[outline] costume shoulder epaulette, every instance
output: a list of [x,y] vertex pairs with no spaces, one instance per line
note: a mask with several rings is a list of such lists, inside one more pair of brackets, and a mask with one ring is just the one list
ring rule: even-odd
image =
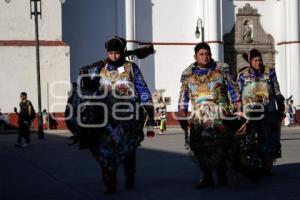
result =
[[249,74],[249,67],[244,67],[240,69],[237,76],[238,78],[242,73],[244,76],[248,76]]
[[269,79],[271,75],[272,77],[275,73],[275,68],[274,67],[264,66],[264,75],[265,79]]
[[181,75],[181,81],[185,79],[187,79],[185,78],[192,75],[192,70],[195,65],[194,64],[193,62],[192,64],[188,66],[188,67],[184,69]]
[[134,62],[128,61],[127,61],[122,65],[125,67],[132,67],[134,64]]
[[31,102],[28,100],[27,99],[26,105],[29,106],[31,105]]
[[266,65],[265,70],[266,71],[267,71],[271,74],[275,72],[276,72],[276,70],[274,66],[272,67],[267,67]]
[[133,70],[133,66],[137,66],[136,67],[138,66],[133,62],[129,61],[126,61],[123,65],[124,69],[127,71],[132,71],[133,72],[134,68]]
[[216,65],[217,65],[216,68],[217,69],[225,73],[230,73],[229,65],[226,63],[218,62],[217,60]]
[[275,69],[276,71],[275,66],[271,67],[269,67],[269,70],[274,70],[275,72]]
[[229,69],[229,65],[226,63],[220,62],[218,61],[216,62],[217,68],[223,69],[227,70],[225,69]]

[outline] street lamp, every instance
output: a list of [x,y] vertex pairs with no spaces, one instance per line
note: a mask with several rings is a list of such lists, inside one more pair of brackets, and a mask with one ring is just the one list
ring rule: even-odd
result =
[[[202,19],[200,18],[198,18],[196,26],[195,37],[198,39],[200,36],[201,34],[201,39],[203,43],[204,41],[204,28],[202,23]],[[200,31],[199,29],[200,27]]]
[[43,119],[41,105],[41,89],[40,70],[40,63],[39,38],[39,34],[38,17],[39,15],[41,19],[42,17],[42,11],[41,0],[30,0],[30,4],[31,18],[32,20],[32,16],[34,16],[35,22],[35,35],[36,43],[35,41],[36,51],[36,56],[37,76],[37,82],[38,102],[38,139],[42,139],[44,138],[43,125]]

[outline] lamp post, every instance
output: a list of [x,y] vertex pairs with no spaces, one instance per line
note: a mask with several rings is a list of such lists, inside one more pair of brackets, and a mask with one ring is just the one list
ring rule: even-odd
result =
[[[200,36],[201,34],[201,42],[204,42],[204,28],[202,23],[202,19],[200,18],[198,18],[196,26],[195,37],[198,39]],[[199,29],[200,27],[200,31]]]
[[38,102],[38,139],[43,139],[44,137],[43,124],[43,120],[41,104],[41,89],[40,70],[40,63],[39,38],[39,33],[38,16],[42,17],[42,11],[41,0],[30,0],[30,3],[31,19],[33,15],[34,16],[35,24],[35,37],[36,43],[35,41],[36,51],[36,56],[37,76],[37,82]]

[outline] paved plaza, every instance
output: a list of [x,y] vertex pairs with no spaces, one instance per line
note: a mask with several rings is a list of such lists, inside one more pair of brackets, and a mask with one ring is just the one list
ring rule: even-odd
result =
[[208,189],[194,189],[201,176],[200,171],[192,160],[188,150],[184,149],[184,134],[178,129],[169,129],[166,135],[158,135],[153,138],[146,138],[137,154],[137,177],[135,189],[128,191],[124,190],[124,180],[123,169],[120,168],[118,176],[118,194],[108,195],[102,193],[103,188],[99,169],[91,154],[87,151],[80,151],[77,146],[67,146],[69,133],[66,131],[57,131],[47,132],[44,140],[37,140],[37,135],[32,134],[32,145],[28,148],[14,148],[16,136],[12,131],[0,135],[0,200],[102,200],[106,199],[121,200],[176,200],[237,199],[292,200],[300,200],[300,128],[284,128],[282,133],[283,157],[277,161],[273,175],[263,179],[258,183],[252,183],[239,174],[233,174],[235,178],[230,180],[229,186],[223,188],[218,186]]

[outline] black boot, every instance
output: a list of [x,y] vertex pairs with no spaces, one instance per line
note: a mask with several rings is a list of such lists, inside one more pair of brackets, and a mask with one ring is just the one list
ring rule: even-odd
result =
[[126,189],[130,189],[134,187],[135,181],[135,173],[130,173],[132,174],[127,174],[126,176],[125,187]]
[[222,165],[218,166],[216,170],[218,179],[218,184],[221,186],[226,186],[228,183],[228,181],[226,173],[226,167],[225,165]]
[[134,187],[135,181],[136,162],[136,158],[135,151],[129,154],[124,162],[124,170],[126,178],[125,184],[125,188],[128,189],[130,189]]
[[108,194],[112,194],[117,192],[117,182],[116,171],[108,170],[107,168],[103,168],[102,171],[102,176],[104,184],[104,192]]
[[220,186],[226,186],[228,183],[227,174],[226,176],[226,171],[224,170],[220,170],[220,172],[217,168],[218,183]]
[[214,182],[212,174],[212,171],[207,167],[206,163],[202,162],[201,158],[200,160],[200,155],[196,152],[198,152],[198,149],[194,149],[195,157],[196,155],[199,165],[199,166],[202,172],[203,177],[202,178],[199,183],[196,187],[197,188],[203,188],[210,187],[214,186]]
[[214,182],[213,178],[212,173],[207,167],[204,166],[206,165],[200,164],[200,167],[202,171],[203,177],[200,181],[200,183],[195,187],[199,188],[203,188],[210,187],[214,186]]
[[262,171],[263,175],[268,176],[272,176],[273,161],[274,160],[269,161],[271,160],[267,161],[265,161],[263,167]]
[[213,178],[211,173],[206,173],[208,174],[204,174],[203,178],[199,181],[201,182],[195,187],[199,188],[203,188],[210,187],[214,186],[214,183]]

